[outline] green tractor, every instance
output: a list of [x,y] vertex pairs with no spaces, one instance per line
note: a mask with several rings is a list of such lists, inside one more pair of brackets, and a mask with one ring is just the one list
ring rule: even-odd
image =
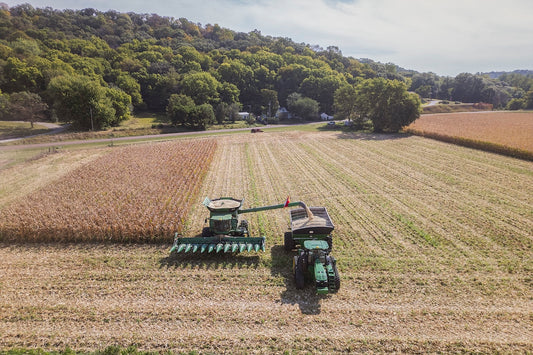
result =
[[298,255],[294,256],[293,261],[293,270],[296,287],[298,289],[304,289],[306,281],[314,283],[318,294],[336,293],[340,287],[340,279],[336,264],[335,258],[329,254],[330,250],[328,243],[324,240],[307,240],[302,243],[302,248],[298,250]]
[[206,197],[202,204],[209,210],[210,214],[206,221],[209,225],[204,228],[201,236],[197,237],[181,237],[176,234],[171,252],[184,253],[192,252],[209,253],[219,252],[230,253],[260,251],[265,251],[265,237],[249,237],[248,221],[239,218],[240,214],[297,206],[301,206],[305,209],[308,209],[303,202],[295,202],[291,203],[287,202],[283,204],[259,207],[247,209],[241,209],[244,199],[240,200],[229,197],[222,197],[220,198],[211,200]]
[[290,212],[291,230],[285,233],[284,242],[284,246],[287,253],[297,248],[297,254],[293,260],[293,271],[295,280],[296,288],[300,289],[304,288],[305,281],[314,282],[318,294],[334,293],[338,291],[340,287],[340,279],[336,265],[336,261],[334,257],[329,254],[333,245],[331,233],[335,228],[325,207],[310,207],[306,208],[292,209]]

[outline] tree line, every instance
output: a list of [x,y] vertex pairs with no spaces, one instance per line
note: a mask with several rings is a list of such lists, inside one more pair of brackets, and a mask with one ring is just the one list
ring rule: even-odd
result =
[[320,112],[351,119],[358,125],[369,125],[377,131],[395,131],[398,126],[418,117],[419,99],[411,91],[422,96],[464,101],[485,101],[502,108],[514,99],[529,105],[528,96],[532,88],[511,80],[491,79],[476,75],[466,74],[451,78],[405,70],[391,63],[385,64],[347,57],[335,46],[323,48],[293,41],[287,38],[266,36],[257,30],[247,33],[239,32],[209,24],[203,26],[183,18],[164,17],[154,14],[121,13],[113,11],[102,12],[94,9],[72,10],[56,10],[49,7],[35,8],[28,4],[9,7],[0,4],[0,115],[5,118],[32,114],[68,122],[81,129],[100,129],[116,125],[129,117],[132,110],[166,113],[172,123],[201,129],[216,122],[235,119],[238,110],[271,117],[280,106],[286,107],[303,120],[317,119]]

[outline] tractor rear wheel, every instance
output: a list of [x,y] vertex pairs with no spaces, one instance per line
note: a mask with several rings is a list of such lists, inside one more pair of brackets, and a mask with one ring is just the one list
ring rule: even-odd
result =
[[295,247],[294,238],[293,240],[292,233],[290,232],[285,232],[284,237],[284,247],[286,252],[291,252]]
[[336,266],[336,259],[332,256],[328,256],[328,263],[329,261],[332,265],[332,266],[334,273],[334,280],[335,290],[332,291],[336,293],[340,288],[340,282],[341,284],[340,278],[337,267]]
[[294,269],[294,273],[296,289],[303,289],[305,285],[304,273],[302,259],[301,257],[295,256],[294,259],[295,265]]

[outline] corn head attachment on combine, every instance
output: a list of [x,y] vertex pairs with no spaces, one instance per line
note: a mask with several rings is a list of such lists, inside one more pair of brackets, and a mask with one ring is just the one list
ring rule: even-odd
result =
[[229,197],[223,197],[211,200],[206,197],[202,204],[208,209],[210,214],[206,221],[209,225],[204,228],[201,236],[195,237],[183,237],[175,236],[171,252],[184,253],[228,253],[265,251],[265,237],[250,237],[247,220],[239,218],[241,214],[256,212],[295,206],[306,206],[301,202],[297,202],[246,209],[242,209],[242,205],[244,200],[240,200]]

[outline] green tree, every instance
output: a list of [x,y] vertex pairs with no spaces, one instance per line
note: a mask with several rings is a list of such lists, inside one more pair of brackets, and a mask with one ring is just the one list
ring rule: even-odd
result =
[[46,103],[42,102],[41,97],[37,94],[24,91],[11,94],[9,98],[9,114],[12,119],[30,122],[33,129],[34,125],[34,122],[45,117],[44,112],[48,107]]
[[533,109],[533,90],[529,91],[528,91],[525,96],[525,108],[528,109]]
[[47,89],[47,93],[53,103],[53,106],[60,120],[73,123],[76,128],[89,129],[102,129],[117,124],[128,117],[129,113],[128,105],[131,103],[131,99],[128,95],[117,89],[112,89],[101,86],[100,82],[96,81],[84,76],[60,76],[52,79]]
[[182,125],[189,128],[196,129],[203,129],[215,123],[215,114],[213,108],[210,104],[206,104],[196,105],[194,101],[191,97],[181,94],[172,94],[166,109],[167,116],[174,125]]
[[506,108],[508,110],[520,110],[525,108],[526,106],[526,101],[522,98],[513,98],[507,103]]
[[321,77],[311,76],[303,80],[300,86],[299,92],[300,92],[305,96],[316,100],[320,105],[320,110],[327,113],[333,113],[334,97],[334,92],[340,87],[343,82],[340,76],[334,75],[328,75]]
[[319,105],[317,101],[310,98],[304,97],[299,94],[291,94],[288,98],[288,108],[292,113],[298,117],[303,120],[317,120],[318,118]]
[[143,102],[141,92],[141,88],[139,83],[132,77],[126,73],[122,73],[117,77],[116,84],[117,86],[131,97],[131,102],[134,107],[138,107],[142,105]]
[[377,78],[364,81],[357,86],[357,97],[356,105],[358,113],[362,116],[371,120],[375,132],[397,132],[404,126],[412,122],[419,117],[420,111],[420,100],[417,94],[407,92],[406,83],[396,80],[389,80],[382,78]]
[[269,118],[270,117],[274,116],[279,107],[277,92],[273,90],[266,89],[262,89],[260,93],[261,97],[261,111],[267,114]]
[[5,120],[9,118],[9,95],[7,94],[2,93],[0,89],[0,120]]
[[205,129],[209,126],[215,123],[215,117],[212,105],[206,103],[195,107],[191,114],[190,120],[188,121],[186,125],[194,129]]
[[174,125],[185,125],[189,119],[192,111],[194,110],[196,105],[194,101],[191,97],[181,94],[172,94],[169,99],[166,109],[167,116]]
[[114,117],[109,120],[108,125],[113,126],[117,126],[121,122],[127,120],[130,116],[132,103],[131,98],[128,94],[123,91],[119,89],[111,88],[105,88],[104,92],[106,97],[110,100],[111,106],[114,110]]
[[237,87],[237,86],[231,83],[225,82],[224,82],[219,85],[218,90],[221,102],[223,102],[227,104],[231,104],[239,102],[240,91]]
[[357,91],[355,86],[347,84],[345,84],[335,91],[334,95],[334,99],[335,115],[336,119],[346,119],[351,121],[356,129],[362,129],[367,120],[367,118],[363,116],[358,112],[357,107]]
[[197,72],[184,75],[179,85],[181,93],[192,98],[197,105],[201,105],[205,103],[216,104],[219,100],[219,92],[220,82],[207,72]]
[[28,66],[26,62],[22,61],[15,57],[10,57],[4,66],[3,71],[3,75],[2,90],[9,93],[14,92],[28,91],[33,92],[37,92],[43,88],[43,84],[44,82],[42,74],[38,68],[32,66]]

